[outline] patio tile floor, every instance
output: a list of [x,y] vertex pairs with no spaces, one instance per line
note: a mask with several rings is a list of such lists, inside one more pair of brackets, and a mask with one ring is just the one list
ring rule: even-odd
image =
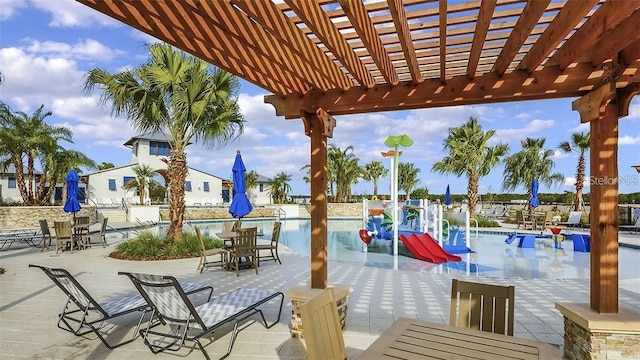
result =
[[[177,359],[187,356],[203,358],[199,350],[191,344],[176,353],[170,352],[153,355],[140,339],[115,350],[109,350],[94,336],[77,337],[56,327],[57,315],[67,299],[39,269],[27,268],[30,263],[66,268],[99,300],[134,293],[135,289],[126,277],[117,275],[118,270],[173,275],[184,281],[213,284],[215,294],[221,294],[239,287],[251,287],[280,291],[308,283],[310,276],[310,258],[282,249],[280,253],[283,265],[272,262],[262,262],[258,276],[252,271],[241,272],[240,276],[213,267],[200,274],[195,271],[199,258],[144,262],[118,260],[107,257],[113,246],[106,248],[95,247],[72,254],[65,252],[61,254],[28,247],[17,247],[0,253],[1,265],[7,272],[0,276],[0,359]],[[445,274],[426,274],[420,272],[361,267],[331,262],[329,266],[329,282],[351,284],[355,287],[350,297],[345,338],[349,359],[355,358],[398,317],[410,317],[448,324],[451,275]],[[462,279],[499,284],[512,284],[516,286],[516,321],[515,336],[539,340],[563,346],[563,317],[554,307],[555,302],[589,302],[589,280],[508,279],[473,276],[456,276]],[[289,332],[290,300],[286,299],[279,325],[267,330],[254,317],[244,323],[229,359],[305,359],[304,340],[291,337]],[[620,307],[636,307],[640,300],[640,279],[620,283]],[[218,358],[225,353],[229,338],[228,329],[222,329],[203,342],[211,358]],[[130,335],[133,326],[115,326],[111,339]],[[277,313],[276,307],[270,306],[265,315],[273,318]],[[110,243],[121,240],[111,233]],[[119,323],[134,322],[133,317]]]

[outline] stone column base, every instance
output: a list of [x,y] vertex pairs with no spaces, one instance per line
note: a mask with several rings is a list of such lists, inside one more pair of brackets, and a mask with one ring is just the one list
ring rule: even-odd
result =
[[636,311],[622,308],[617,314],[600,314],[590,308],[589,304],[575,303],[556,303],[555,307],[564,315],[564,327],[565,331],[564,340],[564,359],[572,360],[585,359],[599,360],[606,359],[640,359],[640,313]]
[[[292,308],[291,321],[291,337],[297,337],[304,338],[304,331],[299,306],[324,290],[318,289],[312,289],[307,285],[303,285],[286,290],[284,294],[291,299]],[[338,310],[338,314],[343,331],[346,327],[346,319],[348,307],[348,296],[353,290],[352,286],[346,285],[335,284],[327,286],[334,289],[334,293],[336,297],[336,302]]]

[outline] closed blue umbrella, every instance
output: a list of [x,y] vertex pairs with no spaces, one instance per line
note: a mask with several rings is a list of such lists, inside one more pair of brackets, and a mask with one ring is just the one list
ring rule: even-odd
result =
[[229,212],[232,216],[240,218],[246,215],[252,211],[252,206],[246,194],[246,190],[245,177],[246,169],[239,151],[238,149],[234,164],[232,168],[233,176],[233,188],[234,192],[232,201],[229,208]]
[[444,204],[448,206],[449,205],[451,205],[451,201],[450,188],[448,184],[447,186],[445,196]]
[[81,210],[80,204],[77,198],[78,194],[78,189],[79,177],[76,172],[72,168],[69,172],[65,178],[67,187],[67,198],[63,208],[64,211],[68,213],[73,213],[75,218],[75,213]]
[[531,184],[532,196],[529,203],[531,207],[538,207],[540,204],[538,197],[538,192],[539,184],[537,179],[534,179]]

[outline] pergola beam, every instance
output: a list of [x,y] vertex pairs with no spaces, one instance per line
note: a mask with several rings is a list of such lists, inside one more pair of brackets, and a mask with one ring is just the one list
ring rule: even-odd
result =
[[519,67],[521,69],[527,69],[529,73],[533,72],[556,47],[584,17],[593,7],[600,0],[568,0],[565,6],[561,8],[559,12],[541,36],[536,41],[522,61]]
[[474,79],[480,56],[482,52],[486,38],[496,5],[496,0],[487,0],[482,2],[478,15],[476,28],[472,42],[470,52],[468,56],[467,75],[469,79]]
[[587,51],[593,47],[606,32],[612,30],[632,12],[636,10],[640,6],[640,2],[636,1],[618,0],[612,0],[604,3],[561,47],[552,57],[549,61],[549,65],[559,65],[560,69],[565,69]]
[[640,8],[621,22],[615,29],[605,34],[601,38],[592,49],[591,59],[592,65],[597,66],[599,65],[611,57],[611,54],[616,54],[629,46],[635,46],[640,48]]
[[[417,85],[409,83],[401,83],[395,86],[380,85],[371,89],[353,88],[347,91],[331,90],[326,92],[312,91],[303,96],[266,96],[265,101],[275,106],[277,115],[289,118],[298,118],[300,109],[312,111],[319,106],[335,116],[369,112],[373,109],[379,111],[405,110],[429,107],[438,107],[486,103],[487,101],[496,102],[573,97],[581,96],[600,86],[607,75],[603,70],[593,68],[589,63],[583,63],[561,72],[558,67],[546,67],[531,74],[524,70],[512,72],[501,76],[491,73],[478,76],[471,81],[464,77],[456,77],[448,80],[444,85],[438,80],[427,80]],[[640,71],[624,75],[617,81],[630,83],[640,81]]]
[[375,83],[374,79],[355,53],[351,49],[349,45],[339,31],[323,11],[318,4],[312,1],[302,0],[284,0],[292,9],[318,37],[327,47],[348,71],[353,75],[355,79],[361,86],[368,87],[372,87]]
[[389,8],[402,50],[406,61],[406,65],[411,75],[412,83],[417,84],[423,81],[422,77],[420,73],[416,57],[413,40],[412,40],[403,3],[402,0],[387,0]]
[[439,0],[439,41],[440,63],[440,81],[444,83],[446,78],[447,60],[446,56],[447,42],[447,0]]
[[549,4],[550,0],[537,0],[535,1],[528,1],[507,41],[502,51],[495,62],[494,71],[499,75],[503,75],[535,26]]
[[397,73],[392,65],[387,52],[369,16],[365,6],[361,0],[338,0],[347,17],[353,25],[355,31],[362,40],[363,44],[369,52],[373,61],[380,70],[382,76],[387,83],[394,85],[399,82]]
[[300,55],[300,57],[316,68],[321,73],[337,88],[347,88],[353,85],[346,75],[337,68],[314,43],[297,28],[285,15],[281,13],[273,3],[269,2],[265,5],[259,4],[253,0],[232,0],[235,5],[247,14],[256,22],[273,34],[284,44],[291,48]]

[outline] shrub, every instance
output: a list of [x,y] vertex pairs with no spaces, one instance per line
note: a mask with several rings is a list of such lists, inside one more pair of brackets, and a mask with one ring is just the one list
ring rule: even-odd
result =
[[485,218],[481,216],[478,216],[474,218],[476,219],[478,223],[478,227],[498,227],[500,226],[497,221],[490,219]]
[[[183,238],[179,241],[167,241],[166,237],[155,234],[148,229],[139,233],[137,237],[125,241],[117,245],[115,252],[111,253],[110,256],[118,259],[141,260],[155,260],[187,258],[200,256],[199,243],[195,233],[183,233]],[[204,237],[205,246],[207,249],[218,248],[222,248],[224,244],[223,240]]]

